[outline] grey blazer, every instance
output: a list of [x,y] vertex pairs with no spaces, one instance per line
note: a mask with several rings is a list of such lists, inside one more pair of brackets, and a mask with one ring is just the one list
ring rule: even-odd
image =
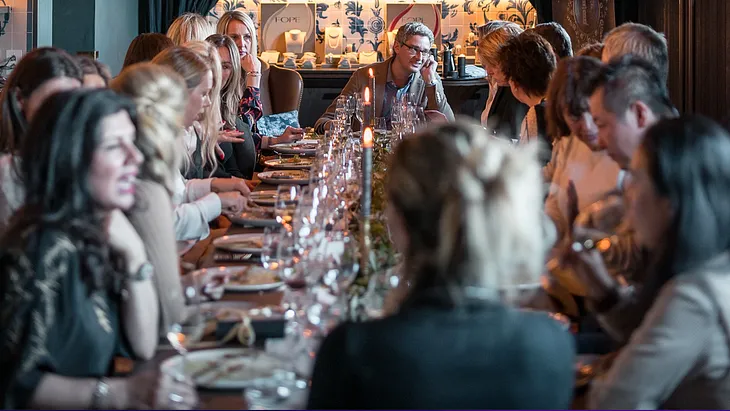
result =
[[[377,118],[382,115],[384,102],[381,98],[384,94],[390,66],[392,57],[385,61],[361,68],[355,71],[339,95],[349,95],[363,92],[369,81],[369,68],[373,68],[376,81],[375,90],[375,114]],[[428,87],[417,71],[408,92],[409,101],[418,102],[420,106],[427,110],[436,110],[444,114],[449,121],[454,121],[454,114],[447,101],[441,81],[438,81],[435,87]],[[325,124],[335,118],[336,100],[334,100],[315,124],[315,130],[319,133],[323,133],[325,129]]]
[[[689,409],[730,409],[730,253],[726,252],[716,257],[697,269],[678,275],[665,285],[641,324],[631,335],[628,343],[622,350],[606,375],[594,381],[589,398],[589,407],[596,409],[666,409],[670,408]],[[615,323],[609,315],[602,318],[604,324]]]

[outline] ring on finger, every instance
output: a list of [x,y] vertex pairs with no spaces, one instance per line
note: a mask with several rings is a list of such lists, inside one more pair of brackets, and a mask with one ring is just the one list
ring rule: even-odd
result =
[[582,242],[578,241],[572,243],[571,248],[576,252],[588,251],[592,250],[595,246],[595,242],[591,239],[586,239],[586,240]]
[[169,400],[174,403],[183,403],[184,399],[181,395],[174,393],[170,393],[168,396]]

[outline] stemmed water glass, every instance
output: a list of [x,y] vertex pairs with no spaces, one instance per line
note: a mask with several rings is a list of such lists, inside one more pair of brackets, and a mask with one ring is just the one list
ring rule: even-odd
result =
[[279,185],[277,188],[277,193],[275,207],[275,216],[277,221],[284,226],[287,230],[291,230],[291,222],[294,216],[295,210],[300,197],[300,187],[297,185]]
[[[187,281],[183,286],[183,290],[186,302],[185,312],[181,320],[170,325],[166,335],[167,339],[171,345],[182,357],[180,374],[185,376],[185,371],[187,359],[187,354],[191,345],[198,342],[203,338],[206,325],[204,315],[201,309],[201,300],[202,282],[199,275],[188,275]],[[180,291],[174,290],[169,292],[175,293],[177,299]]]

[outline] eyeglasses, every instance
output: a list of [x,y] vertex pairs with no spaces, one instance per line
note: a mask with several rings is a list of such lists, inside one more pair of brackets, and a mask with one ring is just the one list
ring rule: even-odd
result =
[[429,51],[428,49],[421,49],[417,47],[409,45],[401,41],[401,45],[407,47],[411,56],[415,56],[418,52],[419,53],[423,56],[428,55]]

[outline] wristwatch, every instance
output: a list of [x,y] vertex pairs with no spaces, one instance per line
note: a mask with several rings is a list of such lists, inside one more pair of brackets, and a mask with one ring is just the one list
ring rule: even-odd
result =
[[154,268],[150,262],[143,262],[139,268],[136,273],[129,276],[128,279],[132,281],[145,281],[151,278],[154,273]]

